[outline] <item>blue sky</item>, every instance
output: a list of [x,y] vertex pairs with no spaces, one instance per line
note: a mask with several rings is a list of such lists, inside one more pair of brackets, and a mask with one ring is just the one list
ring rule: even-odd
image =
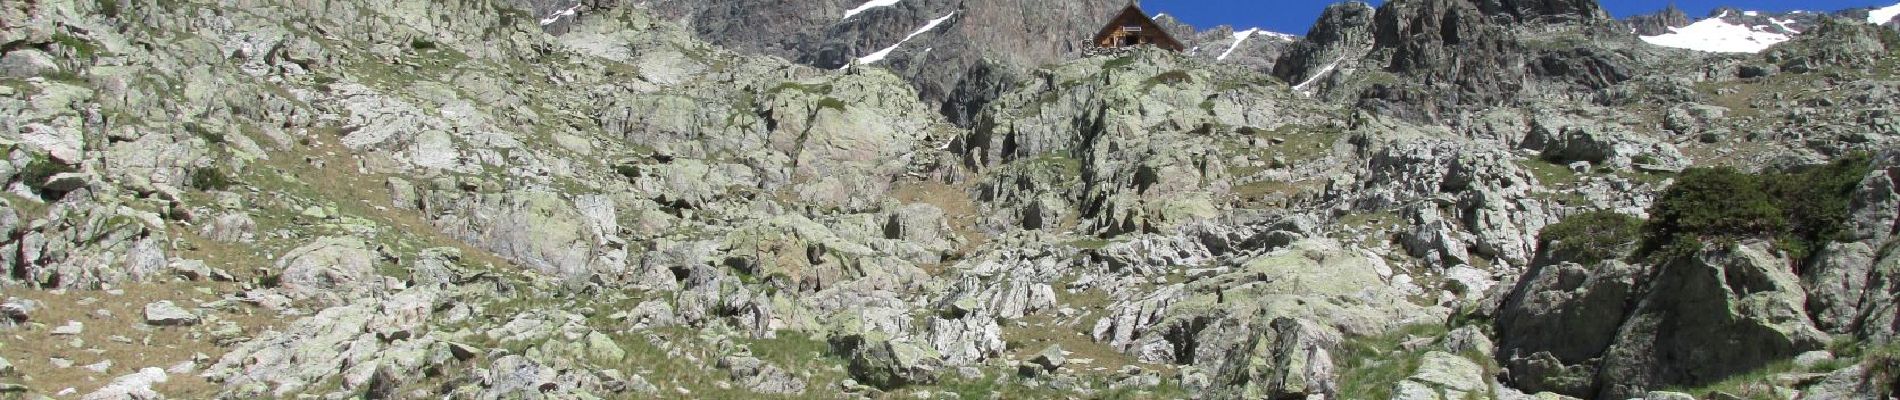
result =
[[[1297,34],[1304,34],[1326,6],[1340,0],[1143,0],[1142,7],[1150,13],[1167,13],[1200,29],[1204,29],[1218,25],[1232,25],[1240,27],[1260,27],[1269,30]],[[1898,0],[1675,0],[1675,4],[1695,19],[1704,16],[1718,6],[1732,6],[1744,9],[1768,11],[1805,10],[1832,11],[1851,8],[1894,5]],[[1653,12],[1663,8],[1670,2],[1654,0],[1600,0],[1604,7],[1618,18]],[[1376,5],[1381,1],[1371,0]]]

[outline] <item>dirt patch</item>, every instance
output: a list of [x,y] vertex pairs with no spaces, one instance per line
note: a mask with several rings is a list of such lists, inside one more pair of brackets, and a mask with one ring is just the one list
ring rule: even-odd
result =
[[944,211],[946,220],[955,235],[963,239],[965,244],[956,251],[960,254],[969,254],[988,242],[992,237],[978,228],[981,218],[980,207],[962,187],[931,181],[905,181],[894,186],[891,195],[901,202],[930,204]]
[[[217,300],[224,294],[239,291],[238,284],[219,282],[174,282],[127,285],[111,290],[89,291],[44,290],[13,290],[3,296],[37,301],[40,308],[31,313],[31,324],[1,333],[6,339],[3,352],[19,373],[3,380],[26,385],[32,393],[51,395],[71,388],[77,394],[92,393],[115,378],[149,367],[170,369],[182,363],[198,361],[189,374],[170,374],[168,381],[153,388],[176,398],[210,398],[218,387],[197,374],[229,350],[216,344],[210,331],[225,320],[241,327],[245,336],[280,327],[283,322],[274,312],[243,306],[221,310],[205,309],[205,323],[186,327],[158,327],[145,324],[142,311],[146,304],[166,299],[187,310]],[[83,324],[82,332],[72,335],[54,335],[53,330],[71,321]],[[107,361],[111,363],[102,373],[85,367]],[[54,357],[72,363],[63,368],[54,364]]]

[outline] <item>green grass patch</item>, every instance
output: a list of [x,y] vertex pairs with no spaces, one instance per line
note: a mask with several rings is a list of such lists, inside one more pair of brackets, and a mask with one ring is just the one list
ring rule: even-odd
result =
[[1143,92],[1151,91],[1155,86],[1164,85],[1177,85],[1194,82],[1194,78],[1186,71],[1182,70],[1172,70],[1149,78],[1143,82],[1142,87]]
[[49,203],[35,199],[30,199],[24,196],[10,192],[0,193],[0,206],[8,207],[13,209],[21,220],[31,221],[45,216],[50,208]]
[[1283,126],[1270,131],[1265,131],[1250,127],[1241,127],[1235,131],[1271,143],[1262,148],[1258,156],[1262,159],[1276,160],[1289,164],[1321,159],[1333,154],[1334,146],[1345,134],[1337,128],[1318,126]]
[[[1831,343],[1829,348],[1836,358],[1806,367],[1796,365],[1792,359],[1775,362],[1749,372],[1729,377],[1708,385],[1697,387],[1675,387],[1666,390],[1690,394],[1698,398],[1714,398],[1716,392],[1750,400],[1780,400],[1785,399],[1774,389],[1779,386],[1777,377],[1786,374],[1829,373],[1858,363],[1866,367],[1867,378],[1877,384],[1872,387],[1883,388],[1893,388],[1895,373],[1900,367],[1900,346],[1871,344],[1852,339],[1842,339]],[[1885,398],[1893,393],[1883,393],[1874,398]]]
[[1401,328],[1379,336],[1349,338],[1341,343],[1335,359],[1340,362],[1339,389],[1339,399],[1380,399],[1391,398],[1396,383],[1406,380],[1417,370],[1426,350],[1406,351],[1401,346],[1408,339],[1425,337],[1430,338],[1443,337],[1449,330],[1446,326],[1438,324],[1422,324]]
[[1517,162],[1520,167],[1531,172],[1544,186],[1561,186],[1575,183],[1579,180],[1580,175],[1566,166],[1557,164],[1544,159],[1530,159]]
[[817,102],[817,106],[821,109],[833,109],[841,112],[845,110],[846,106],[845,102],[839,99],[830,97],[826,97]]
[[78,57],[84,59],[89,59],[97,55],[99,50],[98,45],[79,37],[64,33],[56,33],[51,38],[53,42],[63,47],[73,50]]
[[1076,159],[1057,153],[1052,152],[1044,154],[1035,158],[1025,161],[1022,165],[1027,168],[1047,168],[1052,170],[1065,177],[1077,177],[1081,176],[1083,165],[1081,160]]
[[1113,242],[1109,240],[1092,237],[1080,239],[1071,241],[1067,244],[1074,248],[1086,250],[1097,250],[1102,249]]
[[767,94],[776,94],[787,91],[797,91],[809,94],[830,94],[833,90],[833,86],[829,84],[806,84],[798,82],[784,82],[767,91]]

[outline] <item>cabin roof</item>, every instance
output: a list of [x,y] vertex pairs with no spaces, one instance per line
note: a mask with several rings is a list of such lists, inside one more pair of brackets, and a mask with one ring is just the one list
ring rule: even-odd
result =
[[1149,35],[1154,41],[1157,46],[1180,52],[1186,48],[1136,5],[1131,4],[1126,7],[1094,36],[1093,41],[1099,43],[1124,26],[1133,25],[1138,25],[1142,27],[1145,35]]

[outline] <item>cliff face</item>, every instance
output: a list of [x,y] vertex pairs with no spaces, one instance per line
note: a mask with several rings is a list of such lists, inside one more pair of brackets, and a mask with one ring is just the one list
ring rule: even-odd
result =
[[1624,21],[1631,29],[1633,33],[1644,36],[1660,35],[1669,32],[1671,28],[1677,28],[1689,25],[1691,21],[1686,14],[1672,4],[1663,10],[1653,14],[1635,16],[1628,18]]
[[[1593,1],[1519,2],[1511,1],[1421,0],[1387,2],[1376,10],[1362,3],[1343,3],[1329,8],[1300,44],[1274,67],[1275,75],[1326,98],[1357,102],[1417,120],[1431,119],[1464,108],[1503,105],[1527,97],[1525,83],[1546,79],[1525,66],[1541,55],[1537,48],[1522,43],[1523,30],[1538,26],[1555,27],[1555,31],[1581,32],[1606,24],[1608,15]],[[1359,72],[1393,77],[1382,84],[1360,87],[1342,87],[1336,77]]]
[[[655,12],[680,21],[707,41],[739,50],[777,56],[822,68],[839,68],[860,57],[904,43],[880,63],[912,81],[925,102],[936,105],[950,120],[967,124],[983,106],[1034,67],[1077,58],[1081,44],[1125,3],[1115,0],[1047,2],[1026,0],[907,0],[887,6],[869,8],[846,19],[843,14],[862,5],[856,0],[821,0],[799,1],[759,0],[716,2],[673,0],[647,3]],[[950,18],[933,29],[905,40],[933,19]]]

